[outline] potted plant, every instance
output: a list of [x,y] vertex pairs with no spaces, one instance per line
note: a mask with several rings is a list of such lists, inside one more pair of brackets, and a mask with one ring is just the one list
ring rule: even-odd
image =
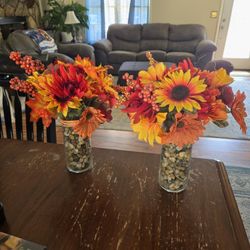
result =
[[[75,31],[78,33],[82,32],[83,33],[84,33],[84,29],[89,27],[88,24],[88,17],[87,13],[88,9],[82,5],[78,3],[72,2],[71,4],[63,5],[65,4],[60,4],[55,0],[49,0],[48,3],[48,9],[45,14],[42,20],[44,25],[46,29],[55,31],[60,32],[67,32],[62,34],[66,37],[68,36],[66,34],[71,38],[72,41],[72,36],[71,34]],[[69,25],[65,24],[65,21],[67,14],[70,10],[74,12],[76,17],[79,21],[79,23],[74,25]]]

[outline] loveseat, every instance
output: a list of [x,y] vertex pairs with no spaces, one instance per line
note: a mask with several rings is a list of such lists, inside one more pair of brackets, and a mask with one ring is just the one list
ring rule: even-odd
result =
[[[19,51],[23,54],[31,55],[39,58],[41,55],[40,49],[36,43],[28,36],[21,30],[16,30],[9,34],[7,39],[3,42],[1,52],[4,54],[8,54],[12,51]],[[89,57],[93,62],[95,59],[94,52],[94,48],[90,45],[83,43],[73,43],[65,44],[61,43],[54,37],[55,41],[57,45],[57,51],[51,53],[47,53],[47,57],[52,58],[57,58],[57,59],[70,62],[78,55],[82,57]],[[44,57],[44,53],[43,55],[42,57]]]
[[112,73],[116,75],[121,64],[126,61],[146,61],[146,51],[150,51],[155,59],[159,61],[177,63],[183,59],[190,58],[197,67],[203,68],[212,58],[213,52],[216,51],[216,45],[211,41],[206,39],[206,32],[204,26],[196,24],[192,24],[176,25],[164,23],[152,23],[150,24],[137,25],[121,24],[114,24],[110,25],[107,34],[107,38],[96,42],[94,45],[95,51],[96,64],[111,65],[113,68]]

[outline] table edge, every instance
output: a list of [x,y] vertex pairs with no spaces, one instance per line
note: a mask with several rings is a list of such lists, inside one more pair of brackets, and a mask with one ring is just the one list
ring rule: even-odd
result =
[[227,205],[232,224],[233,224],[233,228],[239,248],[239,250],[243,250],[250,249],[249,241],[244,227],[243,223],[234,194],[230,183],[228,177],[226,169],[224,163],[221,161],[215,160],[217,165],[218,174],[221,181],[222,189]]

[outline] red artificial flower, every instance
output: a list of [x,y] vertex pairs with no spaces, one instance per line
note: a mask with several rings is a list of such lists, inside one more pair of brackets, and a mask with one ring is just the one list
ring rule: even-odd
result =
[[181,62],[179,62],[178,67],[180,69],[184,71],[185,72],[189,70],[190,70],[191,75],[192,77],[197,74],[197,73],[199,70],[198,68],[194,67],[194,66],[191,60],[190,59],[189,57],[188,59],[186,59]]
[[80,69],[70,64],[66,65],[62,64],[53,69],[51,72],[53,79],[51,84],[47,86],[49,94],[49,108],[57,108],[58,112],[62,112],[63,116],[66,117],[68,113],[68,109],[70,108],[74,109],[78,109],[80,104],[80,99],[91,94],[87,92],[89,89],[87,80],[85,79],[84,75]]
[[138,83],[136,83],[134,91],[129,94],[129,100],[126,101],[122,104],[126,106],[125,107],[122,111],[128,113],[130,113],[130,116],[133,117],[134,123],[138,123],[141,117],[147,118],[150,120],[154,120],[155,118],[156,112],[159,112],[159,107],[157,103],[156,105],[156,100],[155,96],[153,92],[154,88],[152,84],[146,85],[143,86]]
[[234,99],[234,94],[232,88],[230,86],[226,86],[222,88],[221,89],[221,98],[223,102],[224,103],[229,107],[231,107]]
[[204,124],[208,123],[210,121],[223,121],[227,119],[227,113],[225,104],[219,99],[217,99],[220,94],[221,94],[219,90],[217,89],[207,89],[203,94],[203,96],[205,99],[207,101],[201,104],[201,108],[202,109],[198,110],[198,115],[199,119],[203,121]]

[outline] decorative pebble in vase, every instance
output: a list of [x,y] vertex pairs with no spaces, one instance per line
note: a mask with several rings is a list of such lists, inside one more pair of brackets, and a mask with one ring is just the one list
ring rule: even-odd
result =
[[74,132],[72,128],[70,127],[64,127],[64,139],[65,153],[67,168],[70,172],[77,173],[81,173],[86,171],[92,169],[93,165],[93,161],[92,150],[90,140],[87,136],[87,138],[83,138]]
[[177,193],[182,191],[186,188],[188,181],[188,176],[189,174],[192,144],[183,146],[183,148],[179,148],[173,144],[166,144],[162,146],[159,173],[159,185],[165,190],[169,192],[173,192]]

